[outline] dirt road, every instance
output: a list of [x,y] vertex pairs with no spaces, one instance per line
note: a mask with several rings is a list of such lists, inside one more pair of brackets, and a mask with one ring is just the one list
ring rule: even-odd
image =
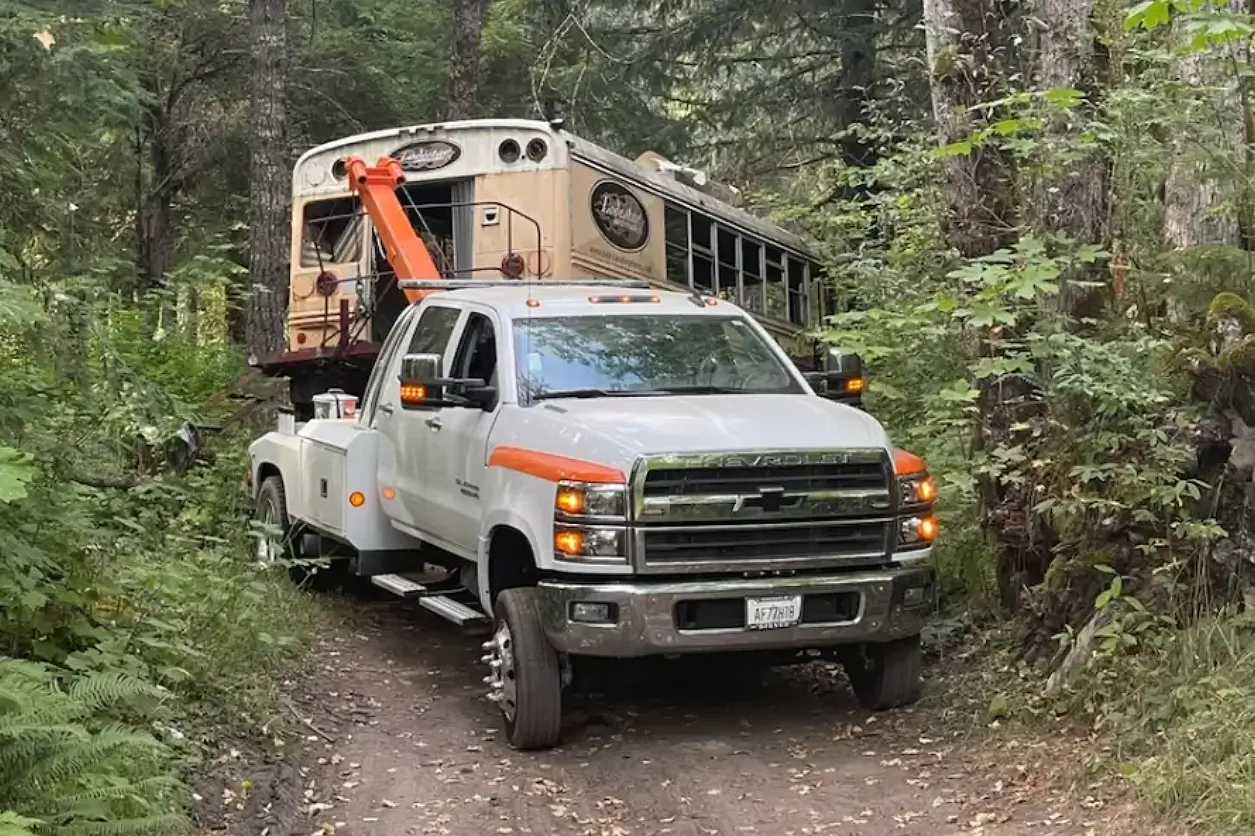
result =
[[311,678],[293,698],[293,710],[307,722],[309,752],[289,822],[280,827],[247,820],[225,827],[232,832],[398,836],[402,834],[553,834],[557,836],[762,836],[884,834],[981,834],[995,836],[1148,833],[1099,799],[1054,796],[1042,786],[1058,750],[995,740],[977,744],[944,728],[942,708],[927,708],[872,717],[857,709],[837,671],[820,666],[773,671],[761,683],[738,689],[719,682],[696,682],[637,668],[569,708],[570,726],[560,749],[536,754],[514,752],[503,742],[495,707],[483,698],[479,643],[410,604],[357,600],[339,628],[321,640]]

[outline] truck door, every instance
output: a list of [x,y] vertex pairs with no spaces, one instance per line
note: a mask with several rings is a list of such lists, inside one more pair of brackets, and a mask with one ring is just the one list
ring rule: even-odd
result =
[[500,410],[501,382],[497,371],[498,351],[496,336],[499,331],[489,314],[472,311],[468,316],[447,374],[452,378],[478,378],[497,389],[497,396],[484,407],[443,407],[438,413],[440,444],[439,463],[434,465],[432,475],[433,501],[438,507],[434,532],[453,549],[475,556],[482,515],[480,493],[486,468],[486,451],[488,435]]
[[412,353],[437,353],[445,355],[462,310],[430,301],[425,307],[412,306],[402,315],[384,345],[369,382],[360,420],[379,432],[378,473],[385,513],[393,520],[405,527],[425,532],[431,513],[423,483],[433,463],[431,459],[439,445],[432,443],[431,430],[424,424],[438,413],[436,409],[402,410],[399,404],[399,373],[402,356]]

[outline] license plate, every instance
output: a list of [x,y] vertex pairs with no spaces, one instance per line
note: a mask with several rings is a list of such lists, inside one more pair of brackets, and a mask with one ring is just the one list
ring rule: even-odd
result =
[[802,595],[764,598],[746,598],[746,626],[750,629],[774,629],[794,626],[800,621],[802,601]]

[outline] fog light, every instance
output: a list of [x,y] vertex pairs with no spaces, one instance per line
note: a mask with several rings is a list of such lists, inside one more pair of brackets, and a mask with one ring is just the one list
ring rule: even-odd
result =
[[917,607],[927,603],[927,599],[928,587],[924,586],[909,587],[904,591],[903,598],[903,605],[908,608]]
[[593,602],[573,602],[570,607],[570,620],[574,622],[601,624],[614,623],[617,619],[617,608],[614,604]]

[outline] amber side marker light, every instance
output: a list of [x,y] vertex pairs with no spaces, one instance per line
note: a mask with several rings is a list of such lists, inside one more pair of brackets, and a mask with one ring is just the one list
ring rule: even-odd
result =
[[574,556],[581,554],[583,550],[584,543],[582,534],[577,531],[559,531],[555,533],[555,549],[560,552],[567,555]]
[[931,477],[918,482],[916,489],[916,497],[918,502],[930,502],[935,500],[936,496],[936,488],[935,483]]
[[935,517],[929,516],[920,520],[918,531],[921,539],[928,542],[934,541],[938,531],[938,524]]
[[396,494],[395,490],[390,487],[384,487],[381,492],[382,496],[385,500],[390,500],[395,498]]
[[846,390],[853,393],[862,392],[865,386],[865,378],[857,377],[846,380]]
[[365,495],[359,491],[353,491],[349,497],[349,502],[352,507],[359,508],[363,506],[365,502]]
[[403,383],[400,388],[400,400],[403,405],[413,405],[422,403],[426,398],[427,393],[424,386],[416,384],[405,384]]
[[557,494],[555,500],[555,505],[558,510],[568,514],[579,514],[585,509],[585,497],[583,491],[574,489],[562,489]]

